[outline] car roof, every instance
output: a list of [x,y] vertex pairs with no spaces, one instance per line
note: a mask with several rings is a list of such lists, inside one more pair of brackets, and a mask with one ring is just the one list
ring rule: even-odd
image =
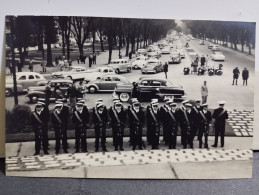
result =
[[16,72],[16,75],[27,75],[34,74],[42,76],[44,75],[39,74],[41,73],[33,72]]
[[49,81],[55,83],[60,82],[66,82],[73,83],[73,81],[68,79],[54,79]]
[[110,61],[113,61],[111,62],[116,61],[130,61],[127,59],[115,59]]
[[153,81],[155,80],[156,81],[166,82],[168,80],[164,79],[156,78],[146,77],[142,77],[144,78],[140,78],[140,83],[142,80]]
[[72,68],[84,68],[87,69],[85,67],[81,66],[69,66]]

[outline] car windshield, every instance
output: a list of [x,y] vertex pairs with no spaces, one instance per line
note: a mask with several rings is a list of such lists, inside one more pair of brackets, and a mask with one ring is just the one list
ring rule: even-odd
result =
[[158,62],[148,62],[148,65],[153,66],[158,65]]

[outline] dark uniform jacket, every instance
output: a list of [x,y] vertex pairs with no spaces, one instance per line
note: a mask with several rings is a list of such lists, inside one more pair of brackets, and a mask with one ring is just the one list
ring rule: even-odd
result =
[[[49,113],[45,111],[44,112],[44,108],[39,115],[36,111],[34,112],[33,112],[31,120],[31,122],[34,127],[38,127],[42,126],[47,127],[47,126],[49,119]],[[41,121],[41,122],[38,121],[34,114],[34,113],[36,114]]]
[[[201,125],[209,125],[210,124],[212,120],[212,116],[210,111],[207,110],[206,115],[203,110],[201,110],[199,116],[199,121]],[[202,115],[203,113],[204,117]],[[206,122],[205,120],[206,118]]]
[[175,132],[177,132],[180,116],[180,110],[178,109],[177,108],[174,112],[170,110],[167,112],[166,113],[163,117],[163,118],[167,125],[169,131],[171,132],[173,130]]
[[67,127],[69,114],[69,108],[67,106],[63,106],[59,114],[54,110],[52,114],[51,115],[51,120],[54,126],[60,125],[60,123],[54,113],[55,111],[57,115],[58,116],[62,123],[61,125],[64,127]]
[[[107,110],[102,110],[104,111],[100,114],[96,109],[94,106],[93,111],[93,122],[95,126],[103,125],[107,123],[108,123],[108,115]],[[98,117],[97,116],[96,112],[98,113],[101,119],[101,121],[100,121]],[[103,124],[101,124],[101,122],[102,121]]]
[[[136,124],[141,126],[142,128],[145,122],[145,114],[141,107],[140,106],[138,114],[132,107],[131,107],[129,107],[128,111],[128,115],[130,127],[134,127]],[[136,118],[133,113],[135,113],[136,117],[137,115],[138,121]]]
[[116,112],[119,120],[122,126],[123,125],[124,127],[126,120],[126,113],[123,108],[122,108],[120,113],[118,113],[114,107],[111,107],[109,110],[109,115],[111,120],[110,123],[111,121],[111,126],[113,127],[117,125],[119,123],[116,117],[115,116],[114,111]]
[[[76,127],[85,126],[86,128],[86,126],[89,121],[89,113],[87,109],[85,109],[85,112],[83,109],[82,113],[81,113],[77,111],[74,112],[72,118],[72,120]],[[81,121],[78,119],[75,113],[78,113],[79,118],[80,116]]]
[[[212,116],[215,120],[215,128],[224,128],[225,130],[225,122],[227,118],[228,120],[228,114],[226,110],[222,115],[223,108],[218,108],[216,109],[215,109]],[[220,115],[221,113],[221,116],[218,115]]]

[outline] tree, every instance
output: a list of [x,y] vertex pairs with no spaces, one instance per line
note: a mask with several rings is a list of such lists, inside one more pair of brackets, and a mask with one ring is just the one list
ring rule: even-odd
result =
[[64,57],[65,55],[65,45],[66,47],[67,58],[69,61],[70,57],[70,44],[71,28],[71,17],[63,16],[59,17],[58,18],[58,23],[61,30],[62,38],[62,52]]

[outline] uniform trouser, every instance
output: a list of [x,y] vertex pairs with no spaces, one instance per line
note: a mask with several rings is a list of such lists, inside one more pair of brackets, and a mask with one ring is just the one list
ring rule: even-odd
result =
[[237,86],[237,82],[238,78],[233,77],[233,84],[232,82],[233,86],[235,82]]
[[106,138],[106,127],[101,128],[100,126],[95,126],[95,149],[98,150],[99,150],[99,142],[101,137],[101,144],[102,150],[106,150],[106,144],[105,146]]
[[134,133],[134,125],[130,125],[130,140],[129,140],[132,145],[133,145]]
[[67,128],[64,126],[58,127],[60,126],[56,126],[55,128],[54,126],[55,132],[56,148],[55,146],[57,154],[60,150],[60,143],[62,137],[62,142],[63,150],[66,151],[67,151],[68,146],[67,141]]
[[221,147],[224,147],[224,141],[225,127],[215,127],[215,141],[214,145],[217,146],[218,142],[218,137],[220,134],[221,140]]
[[167,126],[168,131],[167,129],[167,133],[168,141],[169,149],[175,148],[176,147],[177,137],[177,126],[173,126],[171,124],[168,128]]
[[194,124],[192,129],[193,131],[193,140],[198,133],[199,131],[199,124]]
[[138,129],[136,128],[131,129],[132,133],[133,131],[132,140],[133,150],[135,150],[135,149],[138,144],[139,149],[142,149],[142,127],[138,127]]
[[247,79],[243,79],[243,85],[245,85],[246,84],[247,86]]
[[80,143],[81,141],[81,146],[82,152],[86,152],[87,150],[86,132],[86,127],[76,127],[75,130],[75,135],[76,151],[79,152],[80,147]]
[[163,125],[163,139],[167,145],[168,141],[169,131],[167,124],[166,126],[166,122],[164,122]]
[[37,126],[39,127],[34,127],[35,135],[35,149],[36,153],[39,153],[41,148],[41,143],[43,147],[43,151],[46,152],[47,152],[48,145],[47,128],[46,126]]
[[204,141],[204,147],[208,147],[208,133],[206,131],[206,126],[205,125],[201,125],[199,128],[198,137],[199,143],[199,147],[202,147],[202,139],[204,134],[205,141],[204,139],[205,143]]
[[113,134],[114,138],[114,146],[116,151],[118,148],[119,146],[121,150],[123,147],[123,139],[124,131],[124,127],[120,127],[114,126],[113,127],[114,136]]
[[187,148],[187,144],[191,145],[190,146],[190,148],[193,148],[193,143],[194,133],[192,129],[191,128],[189,132],[188,129],[186,125],[183,125],[181,131],[182,140],[182,144],[184,148]]
[[151,144],[152,140],[151,139],[151,128],[149,124],[147,127],[147,140],[148,144]]
[[207,101],[207,94],[206,96],[202,96],[202,104],[206,103]]
[[156,127],[156,125],[152,125],[150,131],[151,131],[150,133],[151,139],[151,143],[152,149],[154,149],[158,147],[159,145],[159,139],[160,131],[160,127]]

